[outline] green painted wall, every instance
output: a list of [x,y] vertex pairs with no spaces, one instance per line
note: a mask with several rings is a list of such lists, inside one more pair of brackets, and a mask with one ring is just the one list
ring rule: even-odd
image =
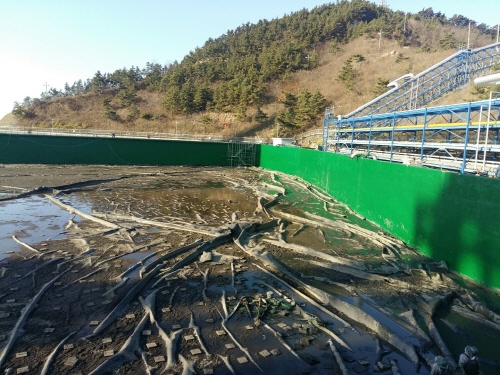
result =
[[304,149],[263,145],[260,151],[260,166],[267,169],[274,170],[297,176],[323,189],[340,201],[348,205],[354,210],[427,255],[437,260],[445,260],[452,269],[492,288],[500,288],[500,180],[484,178],[361,158],[350,159],[349,156]]
[[[257,166],[298,176],[323,189],[356,211],[434,259],[447,261],[451,268],[490,287],[500,289],[500,180],[483,178],[360,158],[351,159],[347,156],[298,148],[263,145],[257,148]],[[228,144],[222,143],[136,139],[18,135],[0,134],[0,163],[88,164],[135,165],[228,165]]]
[[228,145],[224,143],[187,141],[176,141],[141,139],[78,137],[44,136],[36,135],[18,135],[0,134],[0,163],[18,164],[22,163],[55,164],[89,164],[130,165],[209,165],[224,166],[228,165]]

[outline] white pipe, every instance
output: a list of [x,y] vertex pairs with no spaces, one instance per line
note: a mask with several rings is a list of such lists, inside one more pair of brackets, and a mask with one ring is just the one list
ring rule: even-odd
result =
[[482,168],[482,172],[484,172],[486,160],[486,156],[488,139],[489,132],[490,118],[491,111],[492,97],[493,91],[490,91],[490,100],[488,109],[487,124],[486,131],[484,148],[483,163]]
[[497,74],[493,74],[476,78],[474,81],[474,85],[479,86],[489,86],[500,85],[500,73],[495,73]]
[[474,169],[477,170],[477,162],[478,158],[479,144],[481,128],[481,124],[483,107],[482,105],[480,108],[480,116],[478,124],[477,138],[476,147],[475,162]]

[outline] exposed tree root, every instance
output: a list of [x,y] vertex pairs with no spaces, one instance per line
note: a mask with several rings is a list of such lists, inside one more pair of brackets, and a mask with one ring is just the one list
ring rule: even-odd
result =
[[390,359],[390,361],[392,372],[393,375],[402,375],[402,374],[398,366],[396,361],[392,359]]
[[64,345],[66,341],[74,335],[78,330],[71,333],[62,340],[50,354],[47,358],[42,369],[41,374],[42,375],[48,375],[49,373],[50,367],[54,359],[63,345]]
[[430,335],[436,344],[439,348],[442,354],[448,361],[453,368],[457,368],[458,366],[449,350],[440,335],[431,317],[426,318]]
[[206,235],[214,237],[220,235],[220,232],[215,228],[204,226],[196,225],[188,223],[177,224],[173,223],[169,223],[144,219],[138,217],[122,215],[112,214],[94,213],[94,217],[101,217],[107,219],[113,220],[130,221],[139,223],[154,227],[158,227],[172,229],[197,233]]
[[182,331],[183,330],[179,330],[171,332],[170,335],[167,335],[157,322],[155,324],[159,332],[159,335],[163,340],[165,344],[167,361],[164,371],[171,369],[173,367],[176,360],[176,347],[177,341]]
[[280,334],[279,334],[267,324],[264,322],[262,322],[262,325],[274,335],[278,340],[292,355],[305,364],[309,367],[309,365],[291,348],[281,336]]
[[462,300],[471,310],[481,315],[487,319],[497,324],[500,324],[500,315],[497,314],[492,311],[482,303],[475,301],[472,297],[470,293],[466,293],[467,298],[463,297]]
[[34,252],[38,254],[43,254],[38,250],[36,249],[24,242],[19,240],[14,234],[12,237],[16,242],[29,250]]
[[490,321],[486,319],[482,316],[478,314],[460,306],[454,305],[451,307],[451,311],[461,315],[471,320],[475,321],[484,325],[491,329],[499,330],[500,332],[500,325]]
[[221,359],[224,363],[230,372],[234,375],[235,373],[235,372],[233,368],[230,363],[229,358],[228,356],[223,356],[219,354],[218,355],[220,359],[221,357]]
[[140,272],[141,277],[142,279],[142,275],[148,272],[159,264],[164,262],[166,260],[174,258],[183,253],[203,243],[201,239],[178,249],[171,251],[152,262],[142,268]]
[[197,338],[198,342],[200,346],[207,356],[211,355],[210,354],[208,350],[204,344],[201,337],[201,333],[199,327],[195,325],[194,318],[193,314],[191,312],[191,317],[189,325],[189,328],[193,329],[194,333]]
[[121,348],[120,351],[108,359],[104,362],[98,367],[89,374],[92,375],[99,375],[109,373],[114,373],[125,363],[133,361],[137,359],[135,352],[139,350],[139,344],[140,336],[145,325],[149,319],[149,314],[146,313],[131,335],[124,344]]
[[267,239],[264,239],[261,241],[271,244],[275,246],[292,250],[295,252],[311,256],[322,259],[329,262],[339,264],[360,270],[365,270],[366,268],[362,262],[355,261],[337,257],[300,245],[291,244],[284,242]]
[[192,375],[196,374],[196,373],[194,369],[194,362],[188,360],[181,355],[183,354],[179,354],[179,358],[183,367],[182,375]]
[[110,313],[96,328],[90,336],[90,337],[95,336],[101,332],[111,324],[119,317],[123,314],[123,312],[127,306],[131,301],[144,287],[149,281],[164,265],[159,265],[150,272],[141,280],[133,286],[127,294],[115,307]]
[[342,375],[350,375],[350,373],[346,366],[345,365],[340,354],[336,348],[331,340],[327,340],[329,341],[327,342],[329,345],[333,355],[341,371]]
[[85,219],[93,221],[109,228],[114,229],[118,229],[121,227],[108,221],[103,220],[91,215],[82,212],[70,206],[63,203],[57,199],[49,195],[45,195],[48,199],[60,207],[64,209],[73,214],[75,214]]
[[150,321],[153,325],[156,321],[154,314],[155,306],[155,301],[157,290],[152,291],[144,300],[141,296],[139,296],[139,300],[142,306],[146,313],[148,313],[150,317]]
[[114,297],[114,292],[118,289],[123,286],[128,282],[129,278],[124,278],[121,282],[108,291],[106,292],[101,296],[105,297],[110,298]]
[[10,350],[13,346],[15,341],[22,331],[25,323],[28,318],[30,314],[36,307],[38,302],[43,295],[53,284],[53,283],[67,272],[68,272],[70,268],[65,271],[44,285],[41,289],[25,307],[21,310],[21,315],[15,325],[6,344],[2,350],[0,354],[0,368],[2,367],[5,361]]
[[153,367],[148,365],[145,353],[143,352],[141,352],[142,362],[143,360],[144,365],[147,375],[152,375],[152,370],[154,370],[158,367],[156,366]]

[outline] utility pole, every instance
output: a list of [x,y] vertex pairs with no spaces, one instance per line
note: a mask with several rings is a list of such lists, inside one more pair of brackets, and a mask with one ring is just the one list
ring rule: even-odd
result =
[[380,30],[379,34],[378,32],[379,36],[379,43],[378,50],[380,53],[381,45],[381,40],[382,34],[382,30]]
[[48,84],[49,83],[45,82],[46,83],[41,86],[45,86],[45,93],[47,93]]
[[469,21],[468,34],[467,49],[471,48],[470,47],[470,36],[471,28],[471,24]]

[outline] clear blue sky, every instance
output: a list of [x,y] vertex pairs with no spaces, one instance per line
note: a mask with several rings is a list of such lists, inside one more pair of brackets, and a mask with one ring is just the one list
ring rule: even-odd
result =
[[[45,90],[44,83],[61,90],[65,82],[72,83],[79,79],[91,78],[96,71],[111,72],[119,68],[134,66],[144,67],[146,62],[164,63],[182,59],[191,50],[202,45],[209,37],[216,38],[227,31],[247,22],[254,23],[261,19],[272,19],[305,8],[310,9],[326,2],[318,0],[113,0],[0,0],[0,118],[12,110],[14,101],[21,101],[26,96],[37,97]],[[459,14],[492,26],[499,22],[499,0],[386,0],[387,4],[394,10],[413,12],[429,7],[444,13],[449,17]]]

